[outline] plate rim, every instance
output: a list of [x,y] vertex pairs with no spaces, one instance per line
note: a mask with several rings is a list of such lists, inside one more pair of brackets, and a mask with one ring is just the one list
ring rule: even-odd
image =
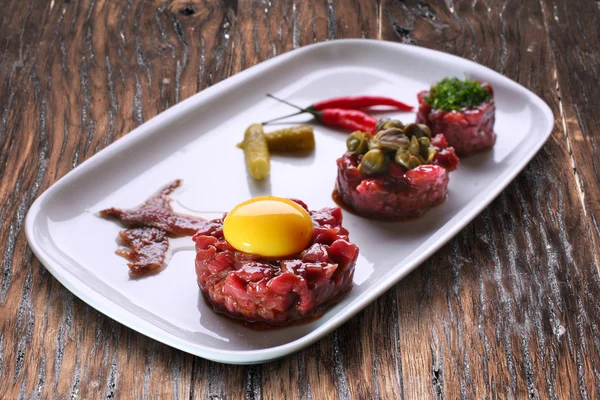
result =
[[[555,117],[549,105],[537,95],[518,83],[490,68],[468,59],[440,51],[417,46],[376,39],[337,39],[312,44],[288,51],[246,69],[195,94],[153,117],[93,155],[60,178],[37,197],[30,207],[25,218],[25,232],[28,244],[41,263],[64,287],[87,304],[108,317],[148,337],[175,348],[212,361],[231,364],[254,364],[270,361],[298,351],[314,343],[346,322],[387,291],[404,277],[413,271],[449,241],[487,207],[514,179],[535,156],[550,137],[554,128]],[[40,213],[44,200],[67,185],[73,178],[86,172],[128,143],[143,140],[158,125],[164,123],[180,113],[214,97],[224,90],[230,89],[272,65],[320,48],[353,45],[377,46],[416,53],[423,53],[469,65],[485,71],[516,90],[539,108],[549,124],[549,129],[515,166],[497,178],[499,182],[491,188],[475,208],[471,209],[459,220],[445,231],[427,250],[404,264],[404,268],[392,274],[347,309],[333,315],[329,321],[296,340],[280,345],[263,349],[247,350],[233,350],[217,349],[180,338],[111,301],[99,293],[88,294],[89,286],[52,259],[49,253],[34,237],[35,219]],[[108,301],[104,305],[96,297]]]

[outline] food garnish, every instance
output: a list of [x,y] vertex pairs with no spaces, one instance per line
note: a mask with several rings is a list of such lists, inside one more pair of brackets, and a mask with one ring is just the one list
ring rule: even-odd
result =
[[288,153],[292,152],[299,153],[305,153],[315,149],[315,142],[313,128],[309,125],[303,125],[279,130],[268,133],[265,133],[261,124],[253,124],[245,131],[244,140],[236,146],[244,150],[247,168],[252,178],[258,180],[266,179],[270,172],[270,151],[275,152]]
[[447,78],[432,86],[431,90],[418,93],[419,108],[417,114],[416,121],[429,127],[434,135],[442,133],[450,145],[454,147],[457,153],[462,156],[484,151],[491,149],[495,145],[496,137],[494,130],[495,116],[495,105],[493,91],[489,83],[467,80],[460,80],[456,78]]
[[299,107],[268,93],[267,96],[300,110],[295,113],[277,118],[266,122],[264,124],[304,113],[310,113],[314,115],[314,112],[330,109],[360,110],[376,106],[387,106],[402,111],[412,111],[414,107],[392,98],[381,96],[368,96],[370,95],[337,97],[321,101],[304,108]]
[[244,151],[247,168],[252,178],[259,180],[266,178],[269,174],[270,170],[270,156],[268,147],[263,128],[261,124],[253,124],[245,130],[244,140],[242,144],[242,148]]
[[354,109],[362,109],[377,106],[388,106],[401,111],[412,111],[414,107],[392,98],[381,96],[375,96],[363,95],[361,96],[352,96],[338,97],[318,102],[306,108],[306,109],[319,110],[323,110],[329,108]]
[[371,149],[364,154],[360,163],[358,167],[360,171],[364,174],[369,175],[373,175],[382,173],[386,171],[388,167],[389,162],[389,158],[385,156],[382,150],[378,149]]
[[326,110],[318,111],[313,113],[316,119],[326,125],[342,128],[349,130],[360,130],[368,132],[374,132],[378,120],[375,118],[359,110],[333,109],[324,109]]
[[313,150],[315,147],[315,140],[312,126],[308,125],[299,125],[301,126],[292,127],[274,131],[265,134],[266,139],[269,150],[273,152],[304,152]]
[[313,115],[315,119],[325,125],[348,129],[352,131],[357,130],[374,133],[378,120],[362,111],[353,109],[333,108],[329,108],[318,110],[304,109],[285,100],[268,95],[275,99],[299,110],[298,113],[293,114],[263,122],[262,124],[266,125],[278,120],[303,113],[309,113]]
[[466,79],[462,80],[455,78],[445,78],[432,87],[428,96],[425,97],[425,100],[432,108],[447,111],[457,111],[466,108],[476,107],[482,103],[490,100],[491,94],[486,88],[482,87],[480,82]]
[[[431,141],[431,132],[427,126],[420,124],[409,124],[405,126],[398,120],[384,120],[378,124],[380,129],[374,136],[367,132],[356,131],[349,135],[346,141],[347,151],[356,155],[362,155],[358,168],[364,175],[373,175],[386,173],[390,161],[394,161],[406,169],[410,170],[422,165],[434,162],[438,148]],[[452,169],[456,166],[447,166]]]
[[[287,128],[265,133],[265,137],[269,151],[272,152],[305,152],[313,150],[315,147],[315,142],[313,128],[309,125],[301,125],[293,127]],[[245,142],[242,142],[237,145],[239,148],[243,148]]]

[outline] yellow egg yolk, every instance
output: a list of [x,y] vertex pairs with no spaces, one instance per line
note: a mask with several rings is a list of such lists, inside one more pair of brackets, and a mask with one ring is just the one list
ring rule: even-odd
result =
[[305,249],[311,240],[313,227],[310,215],[303,207],[288,199],[270,196],[252,198],[239,204],[228,213],[223,223],[223,233],[226,241],[237,250],[266,257],[282,257],[292,255]]

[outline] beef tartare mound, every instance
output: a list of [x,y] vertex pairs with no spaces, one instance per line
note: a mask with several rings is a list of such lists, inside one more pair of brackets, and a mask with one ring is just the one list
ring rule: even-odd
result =
[[[302,244],[302,250],[286,256],[270,257],[238,250],[232,244],[250,245],[249,249],[260,249],[265,241],[284,241],[269,247],[263,247],[275,252],[281,249],[292,249],[286,241],[286,233],[278,229],[291,229],[299,232],[292,232],[289,238],[299,237],[301,241],[305,231],[296,215],[283,226],[276,226],[286,219],[279,214],[271,220],[244,220],[257,208],[249,204],[242,212],[238,212],[239,223],[233,220],[234,209],[222,218],[209,221],[193,236],[196,247],[196,272],[199,286],[215,311],[251,322],[260,321],[275,325],[280,325],[318,313],[326,306],[336,301],[351,289],[355,265],[359,251],[357,246],[348,241],[348,232],[342,225],[342,214],[340,208],[325,208],[318,211],[310,211],[302,201],[293,200],[295,206],[299,206],[302,214],[308,215],[310,224],[308,242]],[[265,208],[272,214],[279,213],[277,204],[272,203]],[[244,240],[239,240],[238,229],[250,229],[241,233],[247,235]],[[267,230],[260,236],[259,229]],[[260,199],[273,201],[273,197]],[[248,243],[254,240],[259,244]],[[231,237],[231,242],[225,239]]]
[[492,86],[485,82],[472,81],[466,80],[462,81],[455,78],[450,79],[446,78],[435,85],[428,91],[423,91],[418,94],[419,107],[416,119],[418,123],[426,124],[434,134],[444,134],[449,144],[454,147],[457,153],[462,156],[489,150],[495,145],[496,136],[494,132],[495,116],[495,104]]
[[401,219],[421,216],[428,208],[445,201],[449,179],[448,172],[456,169],[459,161],[453,148],[449,147],[444,135],[437,135],[431,139],[431,133],[427,126],[420,124],[410,124],[405,126],[399,121],[387,121],[378,123],[376,135],[356,131],[347,138],[347,152],[337,160],[338,172],[336,184],[336,190],[342,202],[361,215],[380,219]]

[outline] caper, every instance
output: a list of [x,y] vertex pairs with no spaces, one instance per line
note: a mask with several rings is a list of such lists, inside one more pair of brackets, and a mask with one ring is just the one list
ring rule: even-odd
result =
[[367,151],[369,138],[361,131],[356,131],[349,135],[346,141],[347,148],[349,152],[356,154],[361,154]]
[[431,131],[427,125],[423,124],[418,124],[418,126],[421,130],[422,134],[427,137],[431,139],[432,135]]
[[404,131],[405,135],[409,137],[409,138],[415,136],[419,138],[423,136],[423,132],[417,124],[413,123],[409,124],[404,127]]
[[420,153],[423,157],[427,157],[428,153],[428,150],[430,146],[430,142],[429,138],[425,137],[422,137],[418,139],[420,151]]
[[377,133],[376,135],[371,138],[368,142],[368,148],[369,150],[376,149],[382,150],[382,148],[380,140],[380,135],[379,137]]
[[387,118],[381,118],[383,119],[379,119],[376,125],[376,132],[377,132],[383,129],[384,125],[391,119]]
[[419,155],[419,152],[420,148],[418,140],[416,136],[412,136],[411,139],[410,144],[408,147],[408,151],[414,155]]
[[430,163],[432,162],[434,158],[436,153],[436,149],[433,147],[429,147],[428,150],[427,162]]
[[399,120],[388,120],[383,124],[382,129],[386,129],[395,128],[403,129],[404,128],[404,124]]
[[395,159],[396,162],[409,170],[421,165],[420,159],[416,156],[412,154],[407,150],[401,149],[396,152]]
[[400,148],[408,148],[410,144],[410,140],[403,134],[399,134],[401,135],[396,135],[382,136],[380,140],[381,146],[382,148],[392,150],[396,150]]
[[393,136],[404,135],[404,133],[402,129],[398,128],[385,128],[377,133],[377,135],[384,136]]
[[415,156],[411,155],[408,162],[409,166],[409,169],[413,169],[421,165],[421,162],[419,158]]
[[369,142],[369,149],[392,150],[396,150],[399,148],[406,148],[410,145],[410,140],[404,135],[402,130],[398,128],[391,128],[379,131]]
[[383,150],[383,148],[381,146],[380,140],[381,138],[381,131],[379,131],[369,140],[368,145],[368,149],[378,149]]
[[395,162],[396,162],[404,167],[408,169],[408,163],[411,155],[409,151],[405,149],[401,149],[396,152],[395,157]]
[[381,150],[377,149],[372,149],[367,152],[363,157],[358,167],[361,172],[367,175],[371,175],[381,173],[386,171],[389,163],[389,159]]

